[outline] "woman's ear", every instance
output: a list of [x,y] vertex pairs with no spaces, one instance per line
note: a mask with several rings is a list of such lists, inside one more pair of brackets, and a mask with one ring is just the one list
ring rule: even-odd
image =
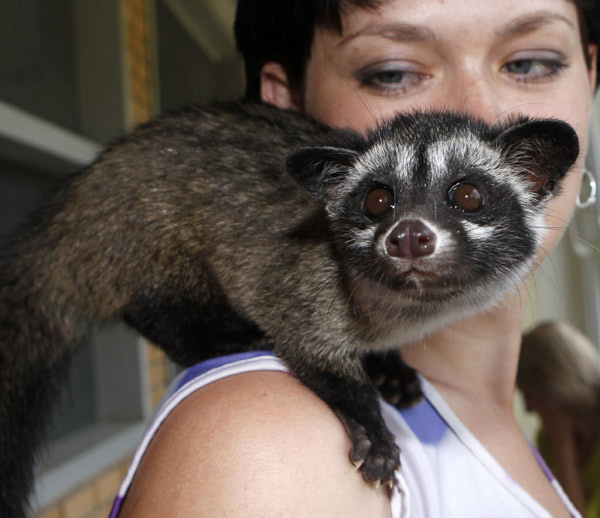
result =
[[301,105],[298,95],[293,90],[290,84],[286,73],[282,65],[276,62],[267,62],[262,66],[260,78],[261,86],[261,101],[272,104],[280,108],[288,109],[301,110]]

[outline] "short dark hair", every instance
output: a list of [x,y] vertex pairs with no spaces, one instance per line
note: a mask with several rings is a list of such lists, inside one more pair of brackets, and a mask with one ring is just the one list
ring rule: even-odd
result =
[[[315,27],[321,25],[342,32],[342,14],[344,10],[353,7],[376,9],[383,0],[238,0],[238,4],[234,29],[238,49],[244,59],[246,76],[246,98],[260,100],[260,76],[262,67],[265,63],[273,61],[282,65],[293,88],[300,88],[304,77],[305,66],[310,54]],[[588,42],[600,43],[600,0],[571,0],[579,7],[582,39],[585,49]]]
[[254,99],[260,99],[260,75],[262,67],[265,63],[273,61],[282,65],[292,86],[299,88],[303,81],[305,65],[309,57],[314,34],[315,27],[319,25],[327,26],[341,32],[342,28],[341,16],[344,9],[353,6],[367,8],[375,8],[382,0],[238,0],[234,29],[237,47],[244,60],[246,76],[246,97]]

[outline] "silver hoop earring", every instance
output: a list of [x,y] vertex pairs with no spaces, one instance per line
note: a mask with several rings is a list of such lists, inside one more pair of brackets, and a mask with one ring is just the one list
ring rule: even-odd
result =
[[583,176],[587,179],[589,186],[589,193],[586,200],[582,201],[580,198],[580,192],[578,195],[576,200],[576,204],[577,208],[582,209],[586,208],[595,204],[596,202],[596,196],[597,188],[596,181],[594,177],[590,171],[586,167],[583,170]]

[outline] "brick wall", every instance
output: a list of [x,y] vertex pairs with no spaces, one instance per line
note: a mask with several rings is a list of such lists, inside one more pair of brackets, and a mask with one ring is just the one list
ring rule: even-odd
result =
[[106,471],[98,475],[95,479],[88,481],[61,500],[39,515],[39,518],[107,518],[112,506],[114,498],[130,464],[130,458],[126,458]]
[[152,72],[151,17],[148,0],[124,0],[124,19],[126,38],[126,56],[129,74],[130,100],[129,104],[132,122],[136,125],[151,119],[154,110],[152,76]]
[[169,382],[169,375],[166,357],[163,351],[149,344],[148,346],[149,371],[150,391],[150,399],[152,408],[155,408],[158,404]]

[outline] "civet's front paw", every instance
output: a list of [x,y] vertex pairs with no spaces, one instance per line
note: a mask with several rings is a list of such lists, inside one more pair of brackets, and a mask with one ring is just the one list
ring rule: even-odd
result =
[[400,450],[394,441],[394,437],[388,430],[383,421],[379,423],[370,423],[370,426],[365,426],[345,416],[338,414],[345,426],[352,444],[349,456],[351,461],[361,472],[364,480],[377,486],[381,484],[393,485],[395,481],[395,473],[400,467]]

